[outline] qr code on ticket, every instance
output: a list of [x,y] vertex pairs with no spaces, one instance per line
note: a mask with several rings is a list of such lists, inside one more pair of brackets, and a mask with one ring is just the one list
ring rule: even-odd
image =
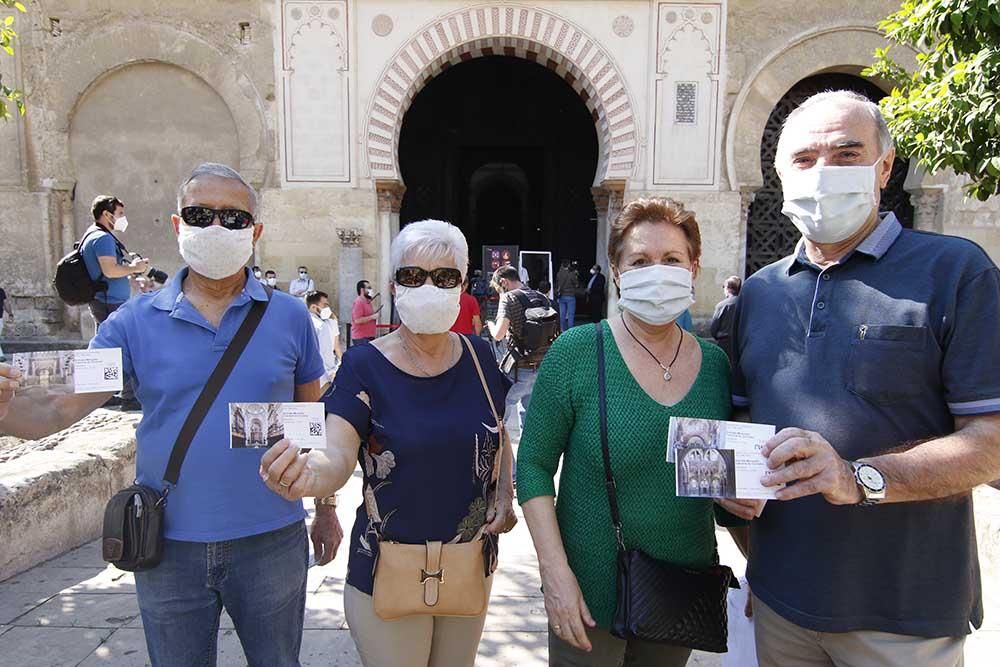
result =
[[311,436],[319,436],[323,435],[323,424],[316,422],[309,422],[309,432]]
[[110,381],[119,379],[120,369],[116,367],[104,367],[103,374],[104,380]]

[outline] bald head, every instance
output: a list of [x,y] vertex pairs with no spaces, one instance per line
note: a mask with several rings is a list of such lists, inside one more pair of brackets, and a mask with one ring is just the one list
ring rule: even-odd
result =
[[779,173],[793,166],[808,168],[818,155],[825,154],[829,164],[847,166],[873,163],[879,157],[893,148],[893,140],[878,106],[866,97],[853,91],[840,90],[815,94],[787,116],[778,141],[776,163]]

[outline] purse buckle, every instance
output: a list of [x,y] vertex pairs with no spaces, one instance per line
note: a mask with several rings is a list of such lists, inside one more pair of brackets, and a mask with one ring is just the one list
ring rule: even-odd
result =
[[427,541],[426,546],[426,560],[425,567],[421,569],[420,583],[424,586],[424,603],[429,607],[435,606],[439,599],[439,588],[444,582],[442,559],[443,542],[437,541]]

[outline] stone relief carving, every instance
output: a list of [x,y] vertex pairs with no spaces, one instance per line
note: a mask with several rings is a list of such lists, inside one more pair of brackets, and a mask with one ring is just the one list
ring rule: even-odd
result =
[[282,38],[283,50],[284,139],[285,170],[287,181],[345,182],[350,180],[349,86],[348,71],[350,63],[346,1],[285,1],[283,8]]
[[[656,89],[656,110],[654,136],[654,182],[658,184],[679,185],[714,185],[718,179],[719,96],[721,72],[721,46],[724,33],[724,4],[659,3],[657,24]],[[678,154],[686,156],[684,160],[675,160]]]
[[620,15],[614,19],[612,27],[615,34],[622,38],[628,38],[632,33],[635,26],[634,21],[630,16],[624,15]]
[[360,247],[363,236],[362,230],[354,228],[350,229],[337,229],[337,235],[340,240],[343,247]]
[[372,31],[379,36],[384,37],[390,34],[393,30],[394,24],[391,18],[385,14],[379,14],[372,19]]
[[616,62],[598,41],[576,25],[557,15],[538,8],[499,4],[464,8],[442,16],[417,31],[387,66],[378,81],[369,104],[365,130],[367,162],[372,177],[381,180],[399,180],[396,150],[402,119],[412,100],[427,82],[446,68],[473,57],[503,54],[535,61],[562,76],[578,92],[594,118],[601,146],[601,155],[596,182],[611,178],[628,178],[634,170],[638,157],[638,128],[631,96]]

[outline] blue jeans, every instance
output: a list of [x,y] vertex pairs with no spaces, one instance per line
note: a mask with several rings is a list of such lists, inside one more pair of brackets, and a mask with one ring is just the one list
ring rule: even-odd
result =
[[529,406],[537,375],[536,370],[522,368],[510,374],[510,381],[515,382],[507,394],[505,408],[505,424],[513,446],[516,447],[519,443],[522,435],[525,415]]
[[303,626],[308,558],[308,542],[304,522],[297,522],[281,529],[258,535],[224,542],[202,543],[165,540],[163,559],[157,568],[135,573],[137,595],[148,651],[153,667],[214,667],[217,656],[217,640],[221,611],[225,607],[232,619],[250,667],[298,667]]
[[560,322],[561,331],[565,331],[575,326],[576,296],[562,296],[558,298]]

